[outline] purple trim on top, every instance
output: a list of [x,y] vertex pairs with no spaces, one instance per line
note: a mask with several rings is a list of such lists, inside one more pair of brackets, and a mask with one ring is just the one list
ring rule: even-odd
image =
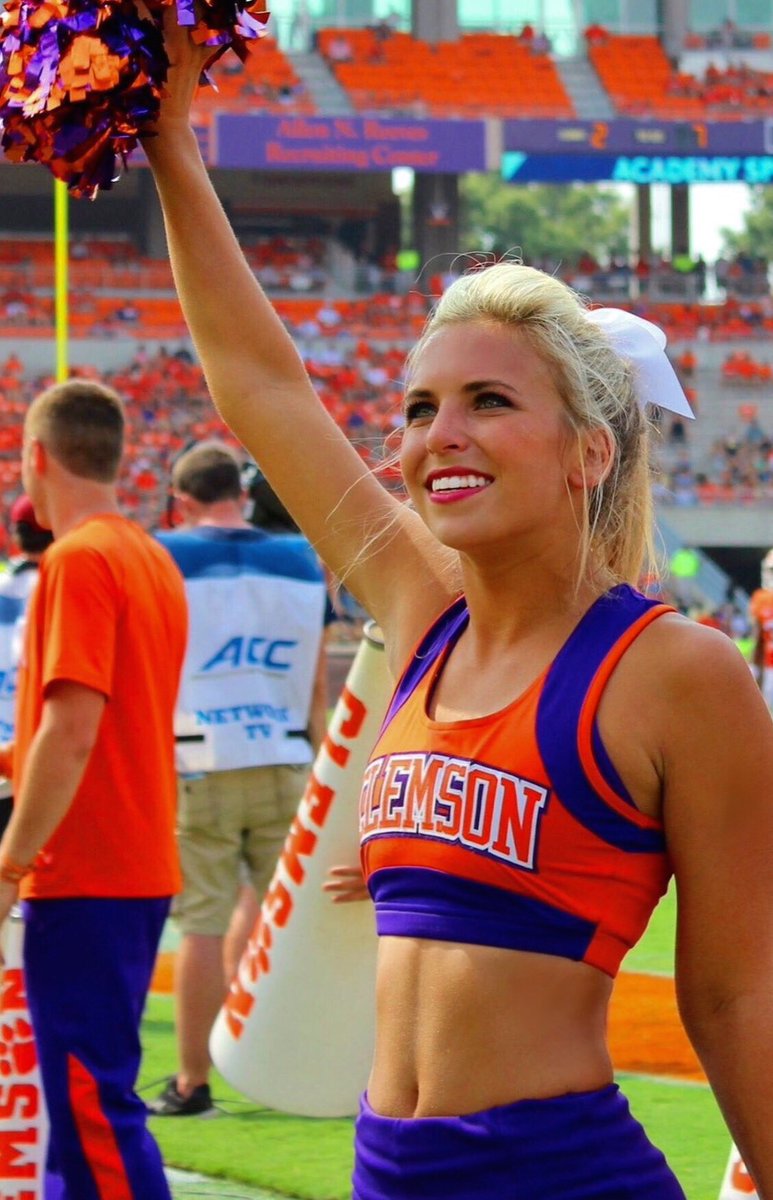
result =
[[597,924],[535,898],[508,891],[495,885],[448,874],[431,868],[403,866],[378,869],[369,879],[368,886],[375,905],[377,932],[379,936],[389,935],[451,941],[552,954],[581,962],[597,930]]
[[602,740],[598,725],[597,719],[594,718],[592,730],[592,744],[593,754],[600,772],[608,786],[619,795],[619,797],[636,810],[636,805],[610,758],[607,750]]
[[555,659],[548,674],[538,708],[536,723],[537,739],[541,755],[557,797],[570,814],[596,836],[623,851],[634,853],[660,853],[666,848],[663,831],[641,828],[613,809],[598,795],[586,776],[577,745],[577,730],[583,704],[596,673],[617,642],[642,615],[661,602],[643,596],[628,585],[620,585],[598,599],[584,616]]
[[457,640],[469,622],[469,615],[463,595],[439,616],[426,633],[416,649],[394,692],[380,731],[380,736],[433,666],[446,647]]

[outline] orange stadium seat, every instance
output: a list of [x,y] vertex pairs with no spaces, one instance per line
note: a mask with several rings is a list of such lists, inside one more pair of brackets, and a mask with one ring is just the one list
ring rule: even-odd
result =
[[588,45],[588,56],[618,112],[630,115],[643,115],[649,111],[659,111],[672,73],[672,68],[659,41],[653,36],[638,36],[616,35]]

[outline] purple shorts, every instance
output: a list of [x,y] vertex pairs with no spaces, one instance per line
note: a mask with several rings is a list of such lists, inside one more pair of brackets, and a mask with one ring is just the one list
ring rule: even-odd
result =
[[24,957],[28,1002],[36,1039],[43,1087],[50,1120],[45,1186],[45,1200],[103,1200],[107,1197],[142,1200],[171,1200],[159,1149],[147,1128],[147,1108],[134,1091],[142,1054],[139,1028],[160,938],[169,909],[169,898],[75,898],[27,900],[22,904],[26,922]]
[[662,1155],[649,1141],[640,1124],[631,1115],[628,1103],[614,1083],[600,1090],[540,1100],[525,1100],[460,1117],[394,1119],[375,1114],[363,1096],[355,1128],[355,1161],[352,1200],[600,1200],[685,1200],[685,1195]]

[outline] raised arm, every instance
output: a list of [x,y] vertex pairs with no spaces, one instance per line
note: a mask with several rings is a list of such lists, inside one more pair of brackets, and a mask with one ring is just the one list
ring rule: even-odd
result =
[[399,658],[430,620],[457,591],[453,561],[410,510],[383,489],[318,400],[297,349],[247,264],[207,175],[189,119],[189,108],[206,52],[195,46],[167,9],[165,32],[172,67],[156,135],[145,140],[145,149],[153,171],[164,214],[170,257],[181,304],[216,406],[231,430],[256,458],[269,481],[324,560],[381,625]]
[[735,1140],[763,1198],[773,1198],[773,1081],[769,1067],[773,1052],[773,722],[740,654],[725,635],[694,625],[671,647],[671,663],[658,701],[663,710],[666,831],[677,883],[678,915],[676,962],[677,991],[681,1015]]

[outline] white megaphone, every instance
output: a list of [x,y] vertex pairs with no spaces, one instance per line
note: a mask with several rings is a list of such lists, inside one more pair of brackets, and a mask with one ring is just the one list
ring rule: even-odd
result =
[[233,1087],[257,1102],[281,1111],[313,1117],[341,1117],[355,1114],[368,1077],[374,1041],[376,940],[374,913],[370,901],[336,905],[320,890],[331,866],[358,863],[358,802],[364,769],[383,719],[391,692],[381,636],[372,622],[365,631],[261,907],[261,912],[209,1039],[213,1064]]
[[24,922],[18,909],[14,909],[0,931],[0,941],[5,965],[2,971],[2,988],[0,992],[0,1045],[2,1049],[2,1085],[0,1089],[0,1197],[4,1200],[43,1200],[45,1164],[48,1135],[48,1121],[39,1072],[36,1046],[27,1001],[23,967]]
[[755,1185],[734,1143],[731,1143],[730,1153],[718,1200],[758,1200],[758,1193]]

